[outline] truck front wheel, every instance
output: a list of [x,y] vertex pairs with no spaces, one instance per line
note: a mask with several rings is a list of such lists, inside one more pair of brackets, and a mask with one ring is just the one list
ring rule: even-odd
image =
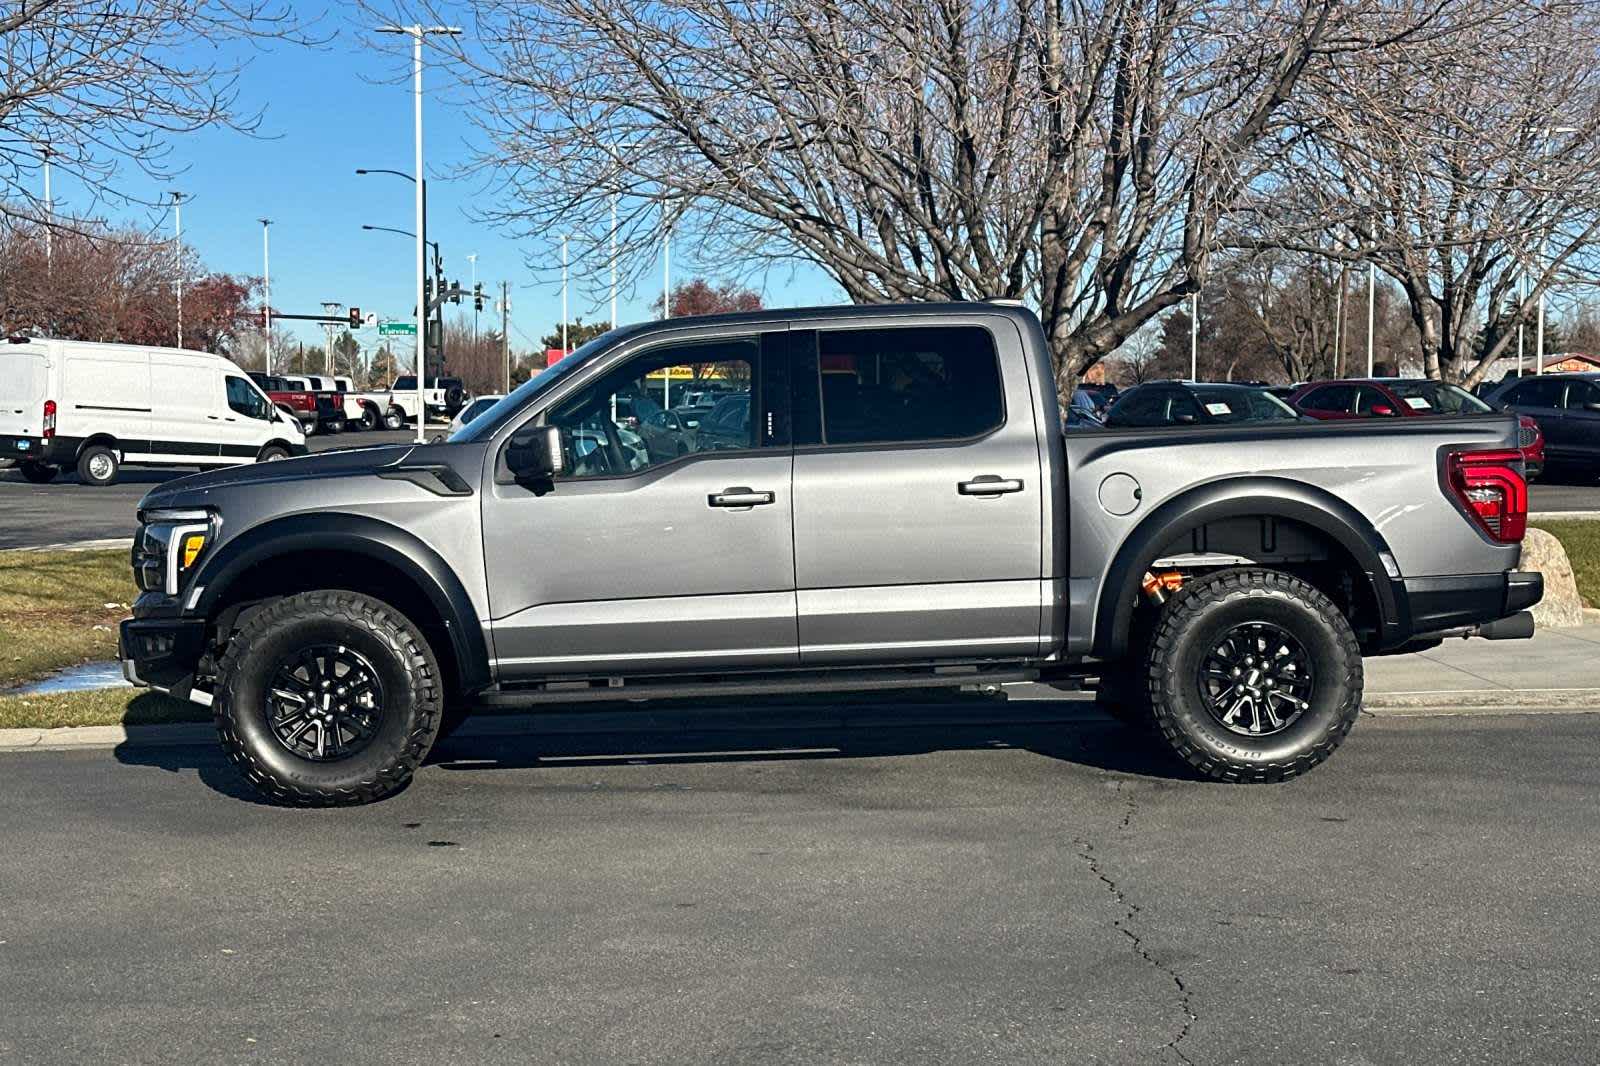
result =
[[231,638],[219,667],[214,706],[216,724],[225,753],[251,784],[272,802],[295,806],[332,806],[374,802],[403,788],[431,749],[441,725],[442,697],[437,660],[422,633],[396,609],[374,598],[344,591],[317,591],[286,597],[250,614]]
[[1359,712],[1364,678],[1359,646],[1347,619],[1321,591],[1292,575],[1267,569],[1232,569],[1198,578],[1177,592],[1163,608],[1148,645],[1145,676],[1153,725],[1174,753],[1202,776],[1226,782],[1255,783],[1286,780],[1310,769],[1328,757],[1346,737]]

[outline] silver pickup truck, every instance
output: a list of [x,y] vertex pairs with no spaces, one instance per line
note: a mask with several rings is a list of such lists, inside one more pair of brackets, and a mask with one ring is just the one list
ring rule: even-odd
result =
[[[127,678],[212,707],[225,750],[250,781],[275,802],[322,805],[374,800],[403,787],[438,737],[474,707],[943,686],[991,688],[1024,681],[1090,685],[1201,777],[1244,782],[1284,780],[1327,758],[1355,722],[1362,694],[1362,658],[1462,635],[1527,637],[1542,580],[1517,570],[1528,505],[1514,418],[1496,416],[1314,424],[1200,425],[1063,434],[1050,358],[1038,321],[1024,309],[983,303],[786,310],[652,323],[612,331],[528,382],[444,443],[351,450],[191,476],[156,488],[142,501],[133,564],[142,592],[120,634]],[[670,375],[717,383],[718,402],[689,429],[659,401]]]

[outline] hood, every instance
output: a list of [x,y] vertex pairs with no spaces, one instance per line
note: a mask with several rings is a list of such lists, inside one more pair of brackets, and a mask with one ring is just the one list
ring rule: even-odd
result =
[[212,490],[368,474],[399,463],[415,450],[426,447],[408,443],[336,450],[266,463],[253,463],[194,474],[166,482],[149,492],[140,502],[139,510],[201,505]]

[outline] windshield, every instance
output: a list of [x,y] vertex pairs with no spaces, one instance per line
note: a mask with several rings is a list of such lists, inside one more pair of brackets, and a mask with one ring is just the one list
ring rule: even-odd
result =
[[1212,420],[1224,422],[1288,420],[1298,420],[1300,414],[1281,400],[1262,389],[1242,387],[1222,388],[1210,388],[1200,387],[1193,390],[1195,397]]
[[1493,408],[1477,397],[1454,385],[1431,381],[1399,381],[1384,383],[1389,390],[1416,413],[1453,414],[1479,414],[1492,412]]
[[581,368],[611,346],[614,340],[612,331],[586,343],[558,362],[531,378],[450,437],[450,442],[466,442],[486,439],[496,431],[504,420],[530,400]]

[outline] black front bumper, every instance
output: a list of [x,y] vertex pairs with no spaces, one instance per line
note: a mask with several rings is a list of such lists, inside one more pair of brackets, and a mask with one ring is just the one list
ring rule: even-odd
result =
[[134,685],[153,688],[180,698],[189,698],[199,664],[206,650],[206,624],[205,619],[171,618],[133,618],[122,621],[119,636],[119,653],[126,679]]
[[1482,575],[1411,578],[1403,580],[1404,597],[1410,616],[1409,632],[1413,638],[1426,638],[1507,618],[1535,605],[1543,596],[1543,579],[1541,573],[1513,571]]

